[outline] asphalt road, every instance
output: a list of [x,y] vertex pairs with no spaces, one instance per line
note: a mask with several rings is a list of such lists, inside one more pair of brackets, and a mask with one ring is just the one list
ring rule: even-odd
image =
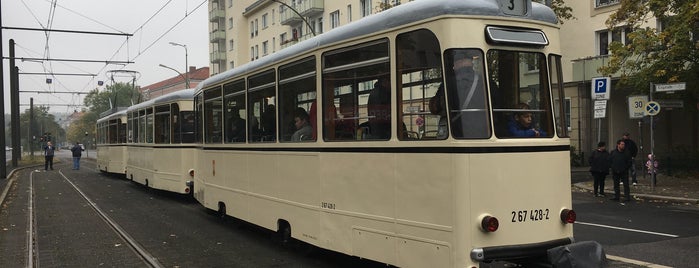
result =
[[[578,215],[574,230],[577,241],[595,240],[602,244],[605,251],[610,258],[620,257],[627,263],[643,264],[639,266],[611,266],[615,267],[646,267],[653,264],[674,267],[696,267],[699,262],[699,257],[696,253],[699,245],[699,207],[693,204],[681,204],[662,201],[648,200],[639,200],[628,203],[622,203],[611,201],[607,198],[595,197],[588,191],[573,190],[573,206]],[[580,181],[584,179],[574,176],[574,180]]]

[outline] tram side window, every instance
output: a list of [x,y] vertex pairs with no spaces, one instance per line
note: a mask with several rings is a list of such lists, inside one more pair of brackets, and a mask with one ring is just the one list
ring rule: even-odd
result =
[[[399,74],[398,81],[401,90],[397,91],[399,95],[398,111],[399,115],[398,138],[402,140],[435,139],[443,139],[447,137],[446,127],[445,123],[442,135],[438,134],[438,123],[443,116],[446,121],[446,108],[443,102],[444,98],[434,97],[442,81],[441,54],[439,43],[436,37],[431,31],[423,29],[399,35],[396,39],[396,68]],[[431,101],[434,105],[441,105],[440,109],[430,107]]]
[[139,121],[138,119],[139,125],[139,132],[138,143],[142,143],[146,142],[146,134],[147,130],[146,125],[146,111],[144,110],[139,110],[138,115],[139,113]]
[[126,143],[127,139],[127,127],[126,123],[122,122],[121,119],[118,119],[118,143]]
[[154,129],[155,135],[155,143],[160,144],[165,144],[170,143],[170,112],[169,105],[163,105],[155,108],[155,125]]
[[138,126],[139,126],[138,119],[138,112],[132,112],[134,113],[129,113],[128,118],[130,126],[129,141],[130,143],[134,143],[138,142],[139,129]]
[[248,93],[248,136],[250,142],[272,142],[276,141],[276,107],[275,84],[275,74],[273,70],[269,70],[262,73],[250,77],[248,81]]
[[[481,51],[477,49],[451,49],[446,51],[444,55],[445,65],[446,96],[448,109],[448,119],[451,133],[454,138],[461,139],[488,138],[491,136],[489,115],[484,71],[482,67],[483,55]],[[437,94],[441,94],[441,86]],[[443,118],[441,123],[439,124],[443,125]]]
[[203,115],[203,94],[199,93],[201,94],[196,95],[194,100],[195,104],[195,111],[194,116],[195,114],[194,123],[195,124],[194,137],[195,137],[194,142],[198,143],[202,143],[203,139],[202,134],[203,136],[203,119],[202,121]]
[[108,140],[106,141],[110,144],[114,144],[117,143],[117,123],[116,119],[112,120],[109,120],[108,125],[107,134]]
[[246,140],[246,120],[244,119],[246,114],[245,91],[245,81],[241,79],[241,80],[226,84],[223,86],[224,94],[224,100],[225,124],[224,128],[225,132],[225,143],[244,143]]
[[154,142],[153,138],[154,132],[154,116],[153,109],[151,108],[147,108],[146,111],[146,142],[148,143],[152,143]]
[[204,133],[205,143],[222,143],[223,139],[223,124],[222,95],[220,87],[213,87],[215,88],[208,89],[204,91],[204,116],[203,120],[204,126]]
[[304,60],[286,65],[279,68],[279,97],[280,115],[279,124],[280,140],[293,142],[312,141],[316,140],[316,122],[315,124],[317,110],[316,105],[316,85],[315,58],[311,57]]
[[389,45],[386,38],[349,48],[345,48],[327,53],[323,56],[323,96],[324,139],[328,141],[357,140],[389,140],[391,133],[391,100],[393,90],[390,83]]
[[490,76],[490,83],[496,85],[497,91],[492,92],[493,114],[493,119],[495,126],[495,133],[498,138],[533,138],[552,137],[554,131],[553,126],[553,117],[550,99],[550,92],[546,57],[542,53],[493,50],[489,50],[488,55],[488,69]]
[[566,111],[568,111],[569,105],[566,100],[565,93],[563,86],[563,82],[561,66],[561,55],[549,55],[549,61],[550,69],[549,71],[551,79],[551,90],[554,102],[554,115],[556,127],[556,131],[559,137],[568,137],[569,121],[569,114],[568,117]]

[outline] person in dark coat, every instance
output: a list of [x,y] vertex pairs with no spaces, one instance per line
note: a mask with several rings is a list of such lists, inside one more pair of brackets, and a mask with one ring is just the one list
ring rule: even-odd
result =
[[609,173],[610,164],[609,161],[609,154],[606,149],[606,142],[599,142],[596,148],[592,153],[588,161],[590,165],[590,171],[594,179],[594,191],[593,189],[594,196],[601,197],[605,197],[604,190],[604,182],[606,177]]
[[622,138],[625,143],[625,149],[626,153],[630,155],[632,163],[632,164],[629,170],[633,185],[637,185],[637,175],[635,165],[635,159],[637,155],[638,151],[638,147],[634,141],[630,139],[630,133],[628,132],[624,132]]
[[53,157],[54,159],[55,148],[49,140],[44,148],[45,164],[45,170],[49,169],[53,170]]
[[620,201],[620,188],[619,184],[623,182],[625,198],[624,201],[630,201],[630,193],[628,176],[628,172],[631,165],[631,155],[625,152],[625,143],[623,139],[617,140],[617,148],[611,152],[609,158],[610,166],[612,170],[612,173],[614,184],[615,197],[610,200],[616,201]]
[[77,141],[71,149],[73,160],[73,170],[79,170],[80,166],[80,164],[81,152],[85,150],[83,148]]

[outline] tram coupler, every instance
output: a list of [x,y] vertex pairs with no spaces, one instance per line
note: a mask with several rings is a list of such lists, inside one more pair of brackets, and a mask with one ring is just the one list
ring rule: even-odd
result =
[[547,252],[548,259],[552,267],[557,268],[591,267],[606,267],[607,261],[602,245],[595,241],[582,241],[549,249]]

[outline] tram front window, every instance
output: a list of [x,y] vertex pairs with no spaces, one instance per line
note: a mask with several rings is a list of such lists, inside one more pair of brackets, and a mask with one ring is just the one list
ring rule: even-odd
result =
[[495,133],[498,138],[541,138],[553,136],[553,118],[550,101],[550,89],[545,55],[541,53],[494,50],[490,50],[487,55],[487,63],[493,110],[493,119],[495,126]]
[[[482,69],[482,63],[483,55],[481,51],[477,49],[450,49],[445,52],[445,72],[448,106],[448,118],[451,128],[451,133],[455,139],[489,138],[492,135],[489,127],[489,117],[484,73]],[[440,118],[440,128],[444,128],[445,124],[445,118]],[[444,89],[441,86],[437,93],[438,97]]]

